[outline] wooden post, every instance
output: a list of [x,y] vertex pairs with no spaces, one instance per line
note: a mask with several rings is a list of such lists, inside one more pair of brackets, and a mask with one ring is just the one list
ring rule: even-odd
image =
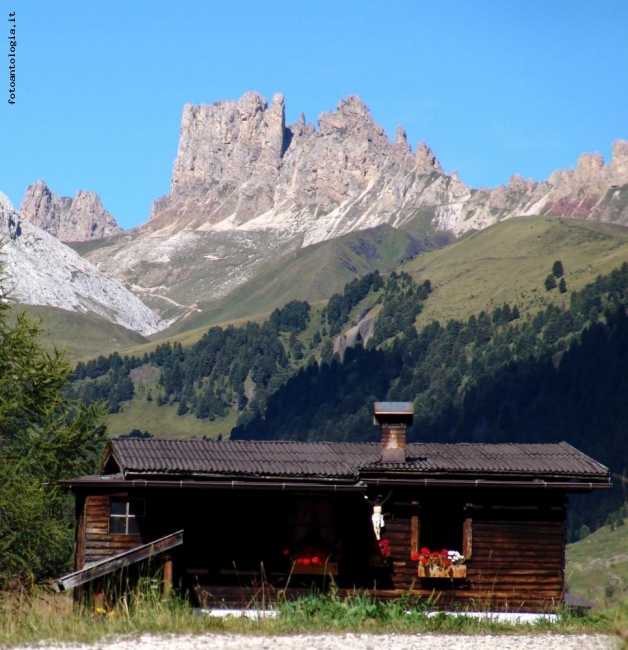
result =
[[164,553],[163,570],[163,594],[164,598],[168,598],[170,594],[172,589],[173,579],[173,561],[171,553]]
[[473,520],[470,518],[465,518],[463,525],[463,543],[462,554],[465,558],[465,560],[470,560],[472,556],[473,543],[472,522]]
[[420,530],[419,507],[419,501],[412,501],[411,530],[411,537],[410,554],[418,552],[420,540]]

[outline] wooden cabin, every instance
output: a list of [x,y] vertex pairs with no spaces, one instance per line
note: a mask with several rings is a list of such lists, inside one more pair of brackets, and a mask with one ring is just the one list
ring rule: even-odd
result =
[[[103,459],[101,473],[62,482],[75,493],[77,514],[75,572],[57,581],[59,590],[89,582],[151,556],[164,558],[166,582],[184,590],[198,605],[268,605],[279,592],[294,597],[313,587],[325,590],[333,581],[339,590],[365,589],[385,600],[409,593],[434,600],[437,606],[524,612],[545,611],[562,603],[565,585],[565,519],[568,494],[611,488],[608,469],[566,443],[548,444],[458,444],[406,443],[406,428],[412,421],[411,403],[374,403],[374,419],[382,428],[381,443],[288,442],[134,439],[110,440]],[[464,556],[463,563],[448,563],[431,554],[444,549]]]

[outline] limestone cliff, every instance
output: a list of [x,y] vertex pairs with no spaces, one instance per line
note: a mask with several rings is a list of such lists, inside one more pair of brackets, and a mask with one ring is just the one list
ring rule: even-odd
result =
[[23,219],[53,235],[62,241],[71,242],[87,241],[93,239],[97,239],[121,232],[122,228],[117,223],[113,216],[103,208],[100,198],[93,192],[79,190],[74,198],[57,196],[44,182],[40,180],[31,185],[27,189],[20,208],[20,213]]
[[184,109],[178,154],[175,162],[170,194],[155,202],[151,216],[154,228],[249,229],[266,228],[304,234],[303,246],[354,230],[387,223],[397,226],[428,217],[433,228],[450,230],[457,234],[517,215],[552,214],[628,223],[628,207],[623,205],[611,215],[603,200],[608,191],[628,183],[628,141],[617,141],[613,147],[613,159],[606,166],[599,154],[581,156],[575,170],[555,172],[547,181],[537,182],[514,175],[508,185],[476,191],[464,184],[455,172],[447,176],[430,148],[421,142],[413,153],[400,126],[393,143],[371,116],[369,110],[355,95],[339,102],[337,110],[319,115],[317,129],[302,116],[296,124],[285,124],[284,97],[275,95],[270,106],[259,94],[249,92],[238,101],[224,101],[198,107],[188,104]]

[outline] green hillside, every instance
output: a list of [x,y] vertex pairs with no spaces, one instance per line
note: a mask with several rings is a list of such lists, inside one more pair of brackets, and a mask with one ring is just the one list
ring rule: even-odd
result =
[[628,525],[613,526],[606,525],[579,541],[567,546],[566,557],[566,578],[569,592],[582,596],[599,605],[604,605],[628,597]]
[[274,309],[282,306],[291,300],[306,300],[311,303],[327,299],[334,293],[341,291],[347,282],[377,269],[382,273],[395,269],[405,260],[449,242],[451,238],[446,235],[417,237],[383,224],[379,227],[357,232],[297,250],[265,267],[263,271],[245,285],[236,289],[227,296],[210,304],[198,304],[204,311],[194,313],[165,331],[153,336],[154,340],[165,340],[182,332],[241,319],[255,319],[259,314],[268,315]]
[[145,344],[149,341],[143,336],[133,331],[111,322],[94,314],[87,314],[69,311],[53,307],[43,306],[17,305],[15,311],[25,313],[32,321],[39,322],[42,330],[40,340],[43,346],[49,349],[56,347],[65,350],[69,360],[76,360],[82,358],[92,358],[100,354],[108,355],[115,351],[122,352],[134,346]]
[[563,262],[568,292],[581,289],[599,275],[608,273],[628,259],[628,229],[620,226],[567,219],[534,217],[509,219],[453,243],[441,249],[425,253],[401,266],[418,280],[430,279],[434,290],[418,322],[423,324],[435,319],[445,323],[449,318],[464,319],[483,310],[492,311],[495,307],[504,303],[517,304],[522,314],[538,311],[551,302],[563,301],[558,292],[545,292],[543,283],[554,261],[559,259]]

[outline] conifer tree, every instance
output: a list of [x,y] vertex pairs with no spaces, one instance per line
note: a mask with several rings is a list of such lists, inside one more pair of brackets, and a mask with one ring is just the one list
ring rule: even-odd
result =
[[544,283],[546,291],[549,291],[553,289],[557,286],[556,280],[553,274],[549,274],[546,278]]
[[71,498],[57,486],[58,480],[94,471],[105,440],[104,411],[99,404],[85,405],[64,396],[70,368],[62,353],[56,350],[50,354],[39,342],[39,327],[9,305],[4,297],[0,303],[0,588],[16,583],[29,584],[67,569],[72,550],[73,535]]
[[552,274],[556,279],[563,277],[564,273],[564,269],[563,266],[562,261],[558,260],[553,263],[552,270]]

